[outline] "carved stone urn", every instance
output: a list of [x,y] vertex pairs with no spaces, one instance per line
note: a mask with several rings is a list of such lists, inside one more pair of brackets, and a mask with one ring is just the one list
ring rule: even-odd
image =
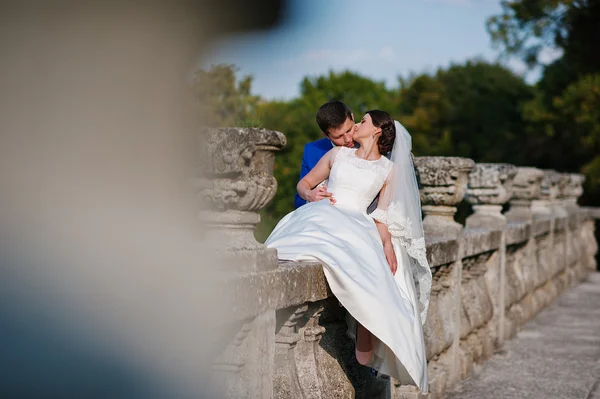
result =
[[457,206],[462,200],[466,191],[468,174],[475,164],[473,160],[467,158],[426,156],[427,157],[415,157],[414,162],[420,186],[420,197],[424,214],[423,224],[426,234],[451,236],[456,235],[462,230],[462,226],[453,219],[457,210]]
[[517,173],[517,169],[514,165],[497,163],[477,163],[469,175],[466,197],[467,201],[473,206],[474,213],[466,219],[466,225],[470,227],[499,227],[506,224],[506,218],[502,213],[502,207],[511,198],[513,191],[513,181]]
[[544,175],[541,181],[541,190],[539,199],[532,201],[532,211],[534,215],[548,216],[553,214],[556,200],[560,194],[560,182],[561,178],[560,173],[553,170],[544,170]]
[[541,192],[541,181],[544,175],[543,171],[539,169],[531,167],[518,167],[513,186],[513,195],[510,201],[510,209],[505,215],[508,220],[516,220],[530,221],[532,218],[531,206],[533,201],[539,199]]
[[237,271],[259,271],[277,267],[276,249],[269,249],[254,239],[254,230],[260,219],[258,211],[266,206],[276,193],[277,182],[273,175],[275,153],[285,145],[286,139],[282,133],[259,128],[206,128],[200,134],[200,177],[196,180],[201,207],[200,218],[206,228],[207,238],[219,257],[231,261]]

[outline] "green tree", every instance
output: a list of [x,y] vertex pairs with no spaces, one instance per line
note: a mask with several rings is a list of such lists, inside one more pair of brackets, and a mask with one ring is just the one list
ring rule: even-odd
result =
[[550,107],[546,106],[540,95],[525,107],[524,115],[529,125],[529,129],[538,133],[535,137],[535,151],[531,151],[532,160],[536,166],[567,171],[578,171],[586,174],[586,194],[590,202],[596,200],[600,194],[600,135],[600,74],[585,76],[569,85],[559,96],[554,97]]
[[533,89],[520,78],[503,66],[480,61],[469,61],[462,65],[454,65],[446,70],[440,68],[434,76],[420,75],[400,89],[401,99],[401,113],[406,116],[404,120],[407,128],[413,136],[414,147],[417,154],[462,156],[472,158],[480,162],[511,162],[522,163],[524,156],[521,146],[525,139],[525,123],[521,114],[521,109],[524,103],[533,98]]
[[237,70],[234,65],[220,64],[213,65],[208,69],[200,69],[195,72],[192,86],[200,108],[200,116],[204,125],[217,127],[251,125],[260,123],[250,118],[260,98],[251,94],[252,76],[245,76],[238,80],[236,76]]
[[600,187],[596,184],[600,162],[598,158],[598,132],[600,125],[598,114],[598,77],[600,73],[600,52],[596,50],[600,39],[600,2],[596,0],[505,0],[501,2],[503,11],[501,15],[493,16],[488,21],[488,29],[494,42],[502,47],[506,55],[519,55],[531,66],[540,64],[539,53],[545,46],[562,50],[562,56],[550,64],[543,67],[542,79],[536,86],[537,92],[535,98],[524,107],[524,116],[528,124],[528,147],[531,155],[528,161],[535,166],[553,168],[563,171],[582,172],[587,176],[586,189],[582,202],[587,203],[600,203]]
[[600,32],[597,27],[600,19],[600,3],[596,0],[501,0],[502,14],[490,17],[487,24],[492,40],[503,48],[506,54],[516,54],[520,56],[531,66],[538,64],[540,51],[546,47],[558,48],[564,51],[564,57],[573,69],[585,74],[600,68],[600,55],[597,50],[597,44],[600,39]]

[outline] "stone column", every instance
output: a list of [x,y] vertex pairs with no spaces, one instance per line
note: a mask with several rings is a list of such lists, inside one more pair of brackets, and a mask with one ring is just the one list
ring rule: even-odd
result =
[[475,164],[472,159],[453,157],[417,157],[414,162],[420,185],[420,195],[424,216],[423,223],[426,235],[458,236],[463,227],[453,219],[458,205],[462,200],[466,191],[468,174]]
[[517,173],[517,169],[514,165],[493,163],[477,163],[469,175],[466,197],[467,201],[472,205],[475,213],[467,218],[466,223],[467,227],[503,227],[507,221],[506,217],[502,213],[502,206],[512,197],[512,188],[514,179]]
[[531,167],[518,167],[513,186],[513,195],[510,201],[510,210],[504,214],[509,221],[532,221],[532,201],[540,199],[541,189],[541,181],[544,175],[543,171],[539,169]]
[[196,181],[202,206],[200,217],[206,228],[212,248],[228,263],[235,266],[235,271],[257,271],[271,269],[277,267],[277,256],[275,249],[268,249],[254,239],[254,230],[260,219],[258,212],[274,197],[277,187],[277,182],[273,175],[275,152],[281,149],[286,143],[285,136],[281,133],[264,129],[246,128],[215,128],[202,131],[202,144],[200,148],[200,157],[202,176]]
[[547,216],[551,216],[553,213],[553,203],[559,195],[559,190],[560,174],[553,170],[543,170],[544,174],[541,181],[541,190],[539,199],[532,201],[532,212],[534,215]]
[[[207,242],[217,255],[219,272],[226,276],[260,272],[278,267],[276,251],[257,242],[254,237],[254,230],[260,219],[258,212],[275,196],[277,184],[273,174],[275,152],[285,144],[285,135],[264,129],[228,128],[216,128],[202,130],[199,149],[200,175],[195,181],[198,190],[201,209],[199,216],[204,225]],[[247,320],[232,320],[228,328],[223,328],[223,336],[227,338],[229,329],[239,328],[237,334],[213,364],[214,375],[211,380],[221,397],[234,399],[272,398],[275,355],[275,328],[276,318],[275,309],[263,309],[254,317]],[[225,284],[223,290],[234,289]]]

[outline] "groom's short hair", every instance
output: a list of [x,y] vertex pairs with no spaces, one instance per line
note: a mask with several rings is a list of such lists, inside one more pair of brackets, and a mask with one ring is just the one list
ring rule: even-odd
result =
[[348,118],[352,119],[352,114],[347,105],[342,102],[337,100],[333,100],[322,105],[317,111],[316,118],[317,123],[323,133],[329,136],[329,129],[336,129],[345,123]]

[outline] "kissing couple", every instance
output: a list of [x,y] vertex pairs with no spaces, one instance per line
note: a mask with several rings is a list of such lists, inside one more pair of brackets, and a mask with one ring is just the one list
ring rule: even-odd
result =
[[320,261],[332,292],[348,312],[349,335],[355,340],[355,352],[357,361],[405,384],[418,386],[425,394],[428,390],[427,364],[422,326],[426,319],[432,278],[426,255],[419,192],[411,154],[411,137],[404,127],[387,112],[379,110],[367,111],[358,124],[354,124],[354,115],[342,101],[330,101],[320,107],[316,116],[317,123],[326,138],[305,145],[300,178],[295,199],[296,210],[283,217],[265,242],[268,247],[277,249],[279,259],[297,261]]

